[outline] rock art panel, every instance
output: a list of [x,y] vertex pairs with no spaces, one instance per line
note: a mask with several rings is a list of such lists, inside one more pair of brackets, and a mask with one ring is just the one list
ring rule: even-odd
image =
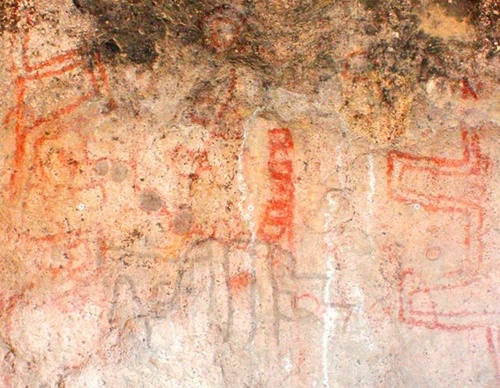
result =
[[498,1],[440,1],[236,1],[230,4],[215,0],[162,2],[147,0],[6,0],[0,4],[0,84],[4,93],[0,108],[0,377],[1,387],[359,387],[498,387],[500,380],[500,274],[498,265],[500,197]]
[[416,238],[414,249],[409,250],[414,257],[405,258],[401,268],[399,290],[399,319],[409,325],[453,332],[481,329],[485,331],[485,340],[496,376],[498,376],[498,339],[495,335],[500,317],[497,304],[498,294],[497,279],[494,274],[497,265],[485,263],[485,249],[483,239],[486,210],[483,204],[487,199],[486,189],[493,166],[490,160],[482,154],[478,130],[463,129],[461,133],[462,145],[462,158],[448,158],[425,156],[393,151],[388,154],[387,173],[389,195],[397,202],[412,204],[416,210],[422,209],[427,213]]

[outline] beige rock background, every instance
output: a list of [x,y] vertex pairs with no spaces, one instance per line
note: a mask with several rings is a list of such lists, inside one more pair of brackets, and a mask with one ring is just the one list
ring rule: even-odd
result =
[[500,3],[496,0],[301,1],[285,0],[236,1],[227,4],[214,0],[3,0],[0,4],[0,82],[1,88],[0,201],[0,387],[500,387],[499,145],[500,111]]

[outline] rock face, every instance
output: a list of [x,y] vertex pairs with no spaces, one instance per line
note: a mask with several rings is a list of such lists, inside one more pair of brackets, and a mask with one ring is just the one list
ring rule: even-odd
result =
[[270,0],[222,2],[215,0],[6,0],[0,3],[0,83],[2,87],[0,153],[0,387],[498,387],[500,383],[500,83],[500,3],[496,0],[412,0],[376,1]]

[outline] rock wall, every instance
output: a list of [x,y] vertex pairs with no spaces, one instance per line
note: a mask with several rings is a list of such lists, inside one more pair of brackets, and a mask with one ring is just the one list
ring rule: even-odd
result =
[[498,387],[500,383],[500,225],[500,84],[500,5],[498,0],[403,0],[385,1],[265,0],[224,3],[217,0],[4,0],[0,5],[0,83],[3,93],[0,105],[0,387]]

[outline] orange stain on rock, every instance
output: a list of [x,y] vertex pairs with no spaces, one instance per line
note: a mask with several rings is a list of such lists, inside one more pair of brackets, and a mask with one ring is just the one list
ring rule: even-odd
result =
[[239,274],[232,276],[228,278],[227,283],[229,289],[233,295],[237,294],[247,287],[252,283],[253,279],[252,275],[247,271],[243,271],[245,272],[240,272]]

